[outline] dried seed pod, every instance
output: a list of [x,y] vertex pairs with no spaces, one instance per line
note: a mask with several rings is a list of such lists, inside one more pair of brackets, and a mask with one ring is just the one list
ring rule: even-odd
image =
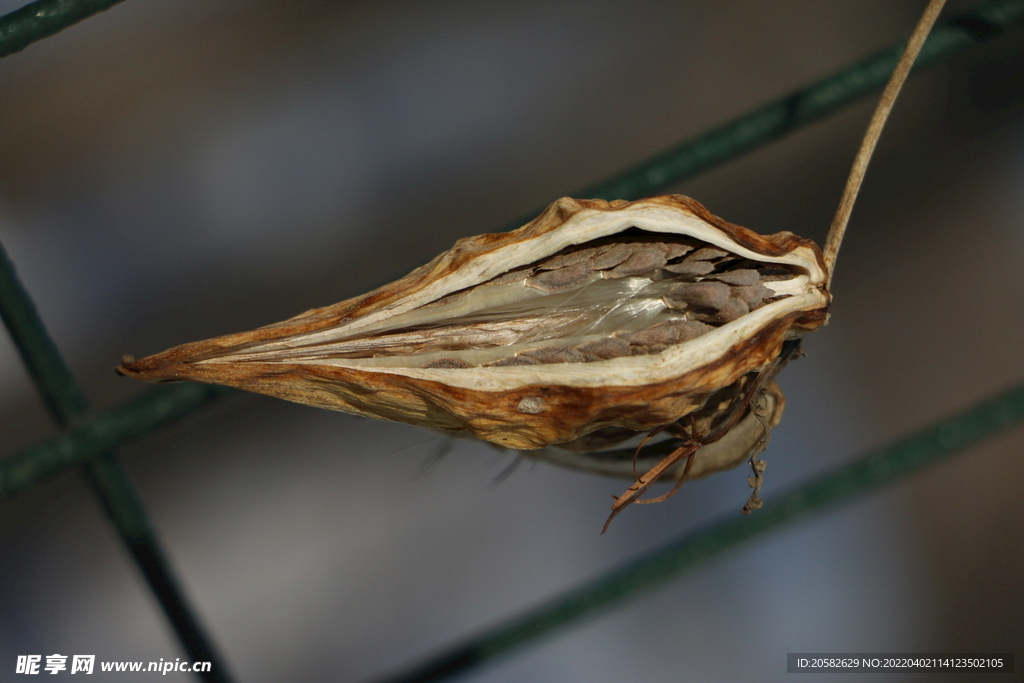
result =
[[[635,202],[561,199],[530,223],[510,233],[469,238],[410,275],[369,294],[257,330],[184,345],[138,361],[126,356],[118,372],[151,381],[195,380],[229,385],[317,406],[475,435],[501,446],[530,449],[555,460],[585,444],[587,451],[650,430],[633,453],[631,468],[636,481],[615,501],[609,521],[632,502],[658,502],[675,492],[644,501],[638,498],[662,476],[698,476],[751,458],[754,491],[743,512],[758,508],[763,462],[755,458],[782,409],[783,398],[771,379],[798,350],[801,336],[826,322],[834,265],[866,167],[892,105],[945,0],[930,0],[886,87],[855,160],[822,253],[817,246],[790,233],[762,236],[716,218],[694,200],[679,196],[656,197]],[[675,437],[668,452],[640,477],[635,462],[641,446],[662,430]],[[706,322],[710,330],[670,331],[665,322]],[[593,471],[600,458],[588,453],[584,467]],[[718,271],[707,281],[692,281]]]
[[[795,339],[823,324],[830,299],[821,252],[814,243],[786,232],[764,237],[718,218],[694,200],[680,196],[663,196],[633,202],[561,199],[520,230],[468,238],[413,273],[366,295],[255,330],[184,345],[120,366],[120,373],[150,381],[190,380],[223,384],[320,407],[467,434],[507,448],[534,449],[572,441],[604,428],[617,427],[640,432],[672,424],[704,407],[711,395],[772,364],[786,339]],[[645,347],[650,353],[597,360],[581,347],[620,332],[636,332],[679,317],[661,299],[678,282],[660,270],[647,277],[593,278],[551,293],[501,278],[511,272],[540,272],[549,258],[591,248],[595,255],[564,267],[614,268],[650,242],[699,246],[786,272],[789,278],[760,285],[771,291],[774,300],[728,323],[711,323],[710,331],[677,343]],[[546,359],[528,353],[545,345],[565,350]],[[525,398],[535,398],[528,412],[518,409]],[[456,292],[467,294],[431,305]]]

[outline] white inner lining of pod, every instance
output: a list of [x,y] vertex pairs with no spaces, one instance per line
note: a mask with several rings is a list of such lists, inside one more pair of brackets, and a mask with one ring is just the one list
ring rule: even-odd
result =
[[[478,257],[451,274],[385,308],[343,325],[248,348],[244,352],[201,361],[205,363],[253,361],[341,366],[397,374],[482,390],[508,390],[527,384],[549,384],[554,382],[576,386],[638,385],[668,379],[705,365],[773,320],[795,311],[821,307],[827,298],[818,288],[825,276],[811,250],[803,246],[781,257],[767,257],[740,246],[718,229],[682,209],[655,205],[640,206],[618,211],[583,210],[552,232],[503,247]],[[763,283],[777,295],[785,295],[693,339],[672,345],[659,352],[583,362],[548,362],[536,365],[480,366],[520,350],[565,340],[559,333],[543,339],[524,338],[515,325],[519,320],[505,318],[501,330],[489,325],[490,349],[395,353],[372,357],[375,337],[393,344],[416,338],[416,325],[443,322],[475,313],[481,305],[470,300],[420,308],[449,294],[479,285],[516,268],[544,260],[567,247],[617,235],[630,228],[692,238],[762,264],[776,263],[796,267],[802,273],[790,279]],[[565,315],[565,333],[576,344],[608,336],[610,329],[628,329],[630,317],[642,316],[660,300],[650,294],[660,283],[642,277],[607,280],[599,276],[562,296],[569,303],[543,309],[545,331],[557,331],[561,323],[550,320],[549,315]],[[500,310],[503,302],[513,307],[544,297],[557,302],[559,296],[514,284],[487,285],[487,308]],[[591,306],[587,296],[609,302],[606,310],[588,317],[582,329],[572,310]],[[421,367],[426,361],[453,355],[469,361],[474,367]],[[607,329],[600,329],[600,323],[615,310],[618,316]],[[337,357],[359,352],[361,342],[366,350],[363,357]],[[413,332],[385,337],[399,328]],[[634,292],[644,292],[646,297],[631,299]],[[501,343],[505,334],[511,347]],[[619,306],[625,300],[634,308]]]

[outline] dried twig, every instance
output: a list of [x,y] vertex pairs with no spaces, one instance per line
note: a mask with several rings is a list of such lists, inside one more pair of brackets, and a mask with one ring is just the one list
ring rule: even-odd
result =
[[897,97],[924,43],[945,3],[945,0],[930,0],[906,46],[883,93],[866,132],[848,177],[847,183],[826,239],[824,255],[829,285],[834,273],[834,267],[850,216],[865,175],[868,164]]

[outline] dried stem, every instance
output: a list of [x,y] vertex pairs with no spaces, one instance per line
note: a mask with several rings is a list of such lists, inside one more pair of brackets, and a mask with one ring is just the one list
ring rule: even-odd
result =
[[836,259],[855,201],[864,178],[867,167],[883,128],[901,88],[946,0],[930,0],[906,46],[882,95],[853,164],[846,186],[827,236],[824,255],[830,285]]

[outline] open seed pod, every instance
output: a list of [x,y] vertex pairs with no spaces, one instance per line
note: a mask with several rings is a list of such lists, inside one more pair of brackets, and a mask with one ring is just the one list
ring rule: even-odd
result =
[[824,324],[830,299],[822,256],[816,244],[787,232],[764,237],[718,218],[692,199],[674,194],[631,202],[560,198],[533,221],[514,231],[467,238],[409,275],[368,294],[248,332],[182,345],[137,361],[125,357],[120,373],[150,381],[190,380],[227,385],[319,407],[471,435],[505,448],[533,449],[580,440],[611,427],[640,433],[670,424],[704,407],[710,396],[776,361],[784,343]]

